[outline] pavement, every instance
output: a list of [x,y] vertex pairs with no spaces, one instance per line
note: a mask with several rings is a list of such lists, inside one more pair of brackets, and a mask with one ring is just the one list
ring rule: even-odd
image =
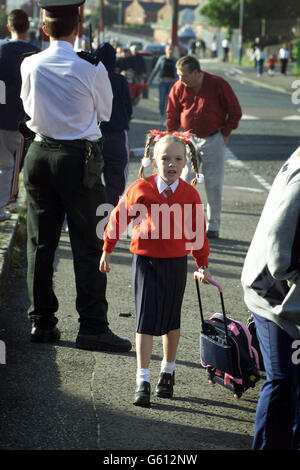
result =
[[[129,450],[136,453],[146,449],[163,453],[167,450],[182,451],[250,449],[252,436],[258,389],[249,390],[238,403],[221,387],[208,388],[199,368],[199,317],[193,281],[188,283],[183,306],[184,323],[177,363],[178,370],[175,399],[166,401],[153,398],[153,406],[147,411],[131,405],[135,383],[135,350],[125,354],[96,353],[75,349],[74,344],[78,328],[77,316],[74,306],[75,285],[69,238],[67,233],[63,231],[55,262],[55,284],[57,296],[60,300],[59,322],[62,338],[58,345],[33,345],[28,340],[30,326],[26,316],[27,300],[25,270],[25,263],[18,269],[11,264],[12,255],[21,227],[16,214],[11,220],[0,223],[0,284],[2,294],[0,298],[0,451],[29,450],[101,450],[112,460],[117,451]],[[223,212],[224,222],[221,239],[211,243],[213,275],[226,284],[225,302],[243,322],[249,316],[240,292],[240,272],[250,239],[266,197],[264,188],[247,193],[233,187],[238,176],[238,181],[249,187],[248,175],[243,168],[233,167],[227,172]],[[131,287],[129,241],[125,236],[112,258],[112,274],[108,276],[109,319],[112,330],[134,342],[134,305]],[[254,70],[220,63],[236,79],[252,80],[258,86],[267,86],[291,94],[291,84],[296,78],[289,74],[285,78],[280,75],[257,77]],[[158,116],[152,110],[150,100],[144,100],[146,106],[137,107],[130,131],[132,138],[145,135],[145,130]],[[153,382],[158,377],[161,357],[161,345],[156,342],[153,352]],[[205,292],[205,300],[218,312],[219,304],[213,288],[209,287]],[[133,157],[130,165],[129,184],[137,177],[139,160]],[[1,346],[6,343],[6,366],[1,366]],[[161,458],[148,464],[177,463],[165,460]],[[191,278],[195,265],[190,259],[188,270]],[[127,463],[101,459],[96,463]],[[148,125],[142,124],[148,118]]]
[[[18,230],[20,226],[20,222],[18,213],[12,213],[11,218],[5,221],[0,222],[0,297],[3,293],[5,288],[6,279],[9,274],[9,269],[11,261],[13,248],[14,248],[16,240],[17,240]],[[22,183],[22,179],[20,177],[20,181],[19,194],[18,199],[19,203],[24,203],[26,199],[24,187]],[[1,305],[1,296],[0,298],[0,307]]]

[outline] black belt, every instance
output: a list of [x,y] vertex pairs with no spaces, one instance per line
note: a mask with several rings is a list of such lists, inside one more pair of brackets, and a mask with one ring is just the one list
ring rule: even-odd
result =
[[91,141],[79,139],[72,140],[68,140],[54,139],[50,137],[42,135],[43,134],[36,134],[34,141],[35,139],[35,141],[48,143],[54,145],[59,145],[73,147],[79,149],[85,150],[86,148],[86,144]]

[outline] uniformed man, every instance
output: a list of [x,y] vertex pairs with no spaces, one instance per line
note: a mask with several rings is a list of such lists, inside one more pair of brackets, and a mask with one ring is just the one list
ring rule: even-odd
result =
[[70,239],[73,253],[77,295],[76,302],[80,325],[76,343],[77,348],[92,350],[129,351],[132,346],[129,340],[118,337],[108,328],[106,290],[106,276],[98,271],[102,245],[96,234],[96,209],[105,199],[105,192],[99,174],[101,163],[101,153],[99,143],[101,136],[98,122],[110,120],[112,105],[112,90],[106,69],[101,62],[80,58],[73,49],[80,19],[78,8],[86,0],[60,0],[58,7],[58,1],[40,0],[37,4],[46,10],[44,32],[51,39],[49,48],[24,60],[21,68],[22,80],[21,96],[25,110],[29,117],[28,126],[36,135],[26,156],[24,170],[24,181],[27,194],[28,212],[28,287],[31,304],[28,314],[32,322],[31,341],[36,342],[58,341],[60,335],[55,314],[58,309],[58,302],[52,286],[54,258],[65,214],[67,214]]

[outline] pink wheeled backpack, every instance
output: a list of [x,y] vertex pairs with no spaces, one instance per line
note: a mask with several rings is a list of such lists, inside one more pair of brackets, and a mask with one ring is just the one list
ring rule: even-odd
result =
[[222,313],[215,313],[207,320],[204,319],[199,286],[199,272],[195,272],[194,276],[196,283],[200,312],[202,330],[200,336],[200,361],[201,367],[207,370],[208,378],[211,382],[220,384],[233,392],[236,397],[241,397],[246,390],[250,388],[254,388],[256,383],[260,380],[261,376],[259,364],[259,356],[257,350],[253,347],[251,334],[247,326],[240,322],[228,317],[225,311],[222,286],[215,280],[209,278],[209,282],[218,288],[220,295],[222,309]]

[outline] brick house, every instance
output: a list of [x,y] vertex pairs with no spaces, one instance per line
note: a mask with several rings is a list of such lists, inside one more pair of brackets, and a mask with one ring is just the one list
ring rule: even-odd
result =
[[[201,14],[201,9],[207,0],[199,0],[195,2],[195,0],[180,0],[178,8],[179,13],[178,16],[178,26],[179,30],[183,26],[190,26],[194,31],[197,38],[203,38],[206,42],[210,43],[213,37],[216,33],[216,28],[209,26],[209,19]],[[171,0],[167,0],[167,1],[163,8],[159,10],[156,23],[151,25],[153,29],[153,39],[159,43],[164,43],[170,40],[172,20],[172,5]],[[191,13],[193,18],[190,19]]]
[[[124,10],[124,23],[136,23],[140,24],[151,23],[155,23],[161,20],[172,17],[172,12],[173,8],[171,0],[162,1],[160,0],[151,1],[147,0],[142,1],[140,0],[133,0]],[[183,8],[194,8],[199,5],[199,0],[179,0],[179,10]]]
[[164,6],[164,2],[150,2],[137,0],[133,0],[124,10],[124,23],[142,24],[156,22],[157,18],[158,11]]

